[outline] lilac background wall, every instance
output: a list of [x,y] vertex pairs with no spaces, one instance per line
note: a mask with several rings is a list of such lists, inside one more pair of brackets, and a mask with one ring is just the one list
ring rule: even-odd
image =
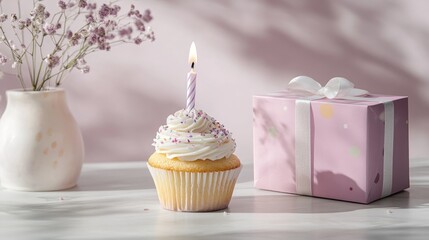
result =
[[[108,53],[97,54],[87,59],[91,64],[91,73],[85,76],[77,72],[70,75],[64,86],[67,90],[70,107],[81,126],[86,144],[86,162],[113,161],[145,161],[153,150],[151,143],[156,131],[169,114],[184,106],[186,91],[186,74],[189,70],[187,60],[190,43],[196,41],[198,53],[197,107],[203,109],[223,123],[233,132],[238,144],[237,153],[245,163],[252,161],[252,95],[274,91],[284,88],[290,79],[298,75],[308,75],[324,83],[334,76],[343,76],[355,82],[356,86],[373,92],[409,96],[410,118],[410,152],[412,158],[429,156],[429,82],[428,75],[429,53],[429,20],[427,13],[429,2],[425,0],[402,1],[398,0],[367,1],[244,1],[122,1],[124,7],[133,2],[140,8],[150,7],[154,16],[153,26],[157,37],[156,42],[144,44],[140,47],[122,46]],[[8,77],[0,79],[0,90],[4,97],[4,90],[18,86],[15,81]],[[56,1],[45,1],[47,5],[56,6]],[[4,110],[5,100],[0,105],[0,112]],[[15,3],[9,0],[4,5]]]

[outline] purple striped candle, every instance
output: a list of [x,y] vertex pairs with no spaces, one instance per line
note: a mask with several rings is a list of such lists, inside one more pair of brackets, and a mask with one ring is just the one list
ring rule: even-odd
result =
[[196,73],[193,69],[188,73],[187,78],[187,98],[186,109],[188,112],[195,108],[195,104],[196,86],[196,78],[197,74]]
[[190,48],[189,57],[189,62],[191,65],[191,71],[188,73],[187,78],[187,96],[186,109],[188,112],[194,109],[195,105],[196,85],[196,79],[197,75],[194,69],[195,65],[197,61],[197,56],[196,47],[194,42],[193,41]]

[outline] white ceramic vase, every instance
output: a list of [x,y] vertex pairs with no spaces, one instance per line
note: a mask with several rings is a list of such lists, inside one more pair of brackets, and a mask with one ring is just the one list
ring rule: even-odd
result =
[[49,191],[65,189],[75,186],[81,170],[84,156],[84,150],[82,136],[79,128],[67,105],[64,89],[50,89],[41,92],[34,91],[12,90],[7,91],[7,106],[0,120],[0,183],[5,188],[23,191]]

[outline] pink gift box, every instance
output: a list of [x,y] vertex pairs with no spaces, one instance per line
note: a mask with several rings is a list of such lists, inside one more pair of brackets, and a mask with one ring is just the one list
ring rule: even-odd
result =
[[[409,187],[408,119],[408,98],[397,96],[373,95],[365,96],[372,101],[358,100],[338,100],[322,99],[310,101],[309,147],[308,176],[297,176],[296,131],[296,108],[299,94],[284,92],[278,94],[253,96],[254,164],[254,184],[256,188],[281,192],[301,194],[360,203],[369,203],[384,197],[401,191]],[[297,191],[297,179],[305,182],[306,177],[311,192]],[[382,99],[393,107],[390,115],[385,114],[386,103],[373,101],[377,99]],[[385,126],[388,120],[392,130],[388,133]],[[385,148],[389,144],[389,155],[385,157]]]

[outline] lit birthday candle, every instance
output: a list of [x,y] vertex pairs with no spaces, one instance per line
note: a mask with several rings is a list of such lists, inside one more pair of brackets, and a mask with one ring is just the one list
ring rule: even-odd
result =
[[193,41],[190,48],[189,57],[189,64],[191,64],[191,71],[188,73],[187,78],[187,98],[186,109],[188,112],[194,109],[195,105],[196,85],[196,79],[197,75],[194,68],[197,61],[197,54],[195,44]]

